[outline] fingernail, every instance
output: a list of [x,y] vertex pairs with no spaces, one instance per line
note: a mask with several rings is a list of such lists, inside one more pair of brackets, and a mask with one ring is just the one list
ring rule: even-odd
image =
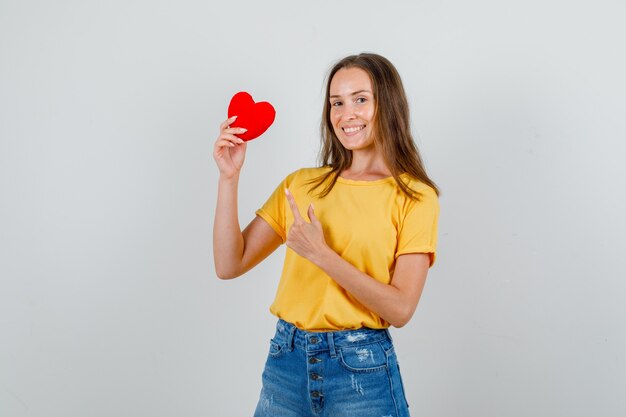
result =
[[244,132],[245,132],[249,129],[243,128],[240,129]]

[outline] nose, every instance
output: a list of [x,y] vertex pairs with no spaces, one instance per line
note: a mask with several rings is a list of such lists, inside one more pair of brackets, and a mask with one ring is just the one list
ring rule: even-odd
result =
[[351,103],[348,103],[343,106],[341,114],[341,119],[350,120],[357,118],[357,109],[355,105]]

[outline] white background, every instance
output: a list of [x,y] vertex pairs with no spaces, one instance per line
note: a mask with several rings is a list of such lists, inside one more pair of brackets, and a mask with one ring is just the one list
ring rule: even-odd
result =
[[412,415],[437,417],[626,416],[626,265],[624,251],[626,105],[625,4],[619,0],[435,1],[147,1],[0,1],[0,416],[9,417],[249,416],[253,412],[260,389],[260,377],[275,319],[268,313],[282,265],[283,247],[245,277],[229,282],[218,281],[213,270],[211,234],[218,176],[210,152],[231,95],[243,89],[276,106],[277,120],[263,137],[250,143],[241,183],[240,218],[244,226],[283,177],[298,167],[315,165],[325,72],[338,58],[366,50],[387,56],[402,74],[410,101],[415,136],[431,175],[442,188],[439,254],[415,316],[407,327],[393,331]]

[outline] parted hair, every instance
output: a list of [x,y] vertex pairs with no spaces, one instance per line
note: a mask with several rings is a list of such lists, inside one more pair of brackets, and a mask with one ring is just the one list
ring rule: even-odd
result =
[[335,73],[344,68],[360,68],[368,74],[372,83],[375,108],[372,133],[375,145],[382,153],[385,163],[401,190],[412,199],[420,200],[420,193],[412,189],[400,176],[406,174],[430,186],[439,196],[439,189],[426,173],[421,157],[411,134],[409,108],[404,88],[399,73],[389,60],[379,55],[371,53],[363,53],[344,57],[332,67],[327,77],[323,113],[320,126],[321,140],[321,147],[319,155],[320,166],[332,168],[327,173],[312,181],[313,186],[311,191],[323,187],[318,196],[323,197],[329,194],[341,173],[352,164],[352,151],[344,148],[334,131],[330,117],[331,108],[330,101],[330,85]]

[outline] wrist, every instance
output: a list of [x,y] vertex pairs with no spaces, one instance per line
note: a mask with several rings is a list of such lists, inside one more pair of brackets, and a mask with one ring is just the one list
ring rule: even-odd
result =
[[323,270],[327,270],[329,266],[334,260],[339,255],[326,245],[315,255],[317,256],[311,261]]
[[220,184],[224,184],[225,185],[230,184],[234,184],[238,183],[240,174],[238,171],[237,173],[229,175],[224,174],[220,172],[219,180],[218,180]]

